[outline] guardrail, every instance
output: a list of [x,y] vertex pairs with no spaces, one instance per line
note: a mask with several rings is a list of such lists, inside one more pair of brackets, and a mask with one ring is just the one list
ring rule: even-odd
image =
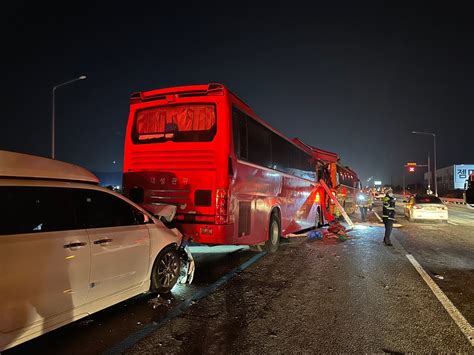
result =
[[[440,197],[441,200],[446,203],[461,205],[466,205],[466,203],[464,201],[464,199],[454,198],[450,198]],[[402,200],[406,199],[411,195],[406,195],[400,194],[396,197]],[[468,207],[470,207],[469,204]]]
[[448,198],[440,197],[440,198],[443,202],[448,203],[464,205],[466,204],[463,199],[452,198]]

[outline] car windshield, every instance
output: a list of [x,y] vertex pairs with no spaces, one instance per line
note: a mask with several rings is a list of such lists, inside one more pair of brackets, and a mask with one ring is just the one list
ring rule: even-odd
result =
[[415,199],[415,203],[420,204],[426,203],[429,204],[442,204],[442,202],[438,197],[434,196],[416,196]]

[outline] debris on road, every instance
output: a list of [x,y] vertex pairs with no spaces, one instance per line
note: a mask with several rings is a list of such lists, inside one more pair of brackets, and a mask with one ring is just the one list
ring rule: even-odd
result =
[[159,294],[154,298],[150,299],[148,302],[153,308],[154,309],[158,308],[160,306],[169,306],[171,303],[171,299],[167,299],[163,297],[162,298]]
[[433,276],[438,279],[442,280],[445,278],[443,276],[436,274]]
[[81,326],[85,326],[89,324],[94,322],[94,320],[92,319],[87,319],[79,321],[78,325],[79,324]]
[[330,223],[329,227],[325,227],[317,229],[312,230],[308,232],[298,234],[294,233],[290,233],[285,236],[291,238],[301,238],[306,237],[308,241],[313,241],[327,239],[337,239],[340,241],[346,241],[350,236],[346,233],[353,230],[352,229],[348,229],[336,221]]
[[346,233],[348,232],[345,227],[338,222],[335,222],[330,224],[330,225],[326,231],[324,237],[331,238],[336,238],[341,241],[346,241],[349,237],[350,236]]
[[317,230],[313,230],[308,233],[307,238],[308,241],[321,240],[323,239],[323,235],[321,231]]

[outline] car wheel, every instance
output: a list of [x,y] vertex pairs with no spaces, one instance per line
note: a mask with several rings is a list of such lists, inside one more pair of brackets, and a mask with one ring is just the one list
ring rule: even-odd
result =
[[177,250],[173,247],[167,247],[160,252],[155,261],[151,277],[151,290],[160,293],[168,293],[176,283],[180,275],[181,261]]
[[262,249],[266,252],[273,253],[277,251],[280,242],[281,228],[280,224],[280,220],[277,214],[276,213],[272,213],[270,220],[268,235],[268,239]]

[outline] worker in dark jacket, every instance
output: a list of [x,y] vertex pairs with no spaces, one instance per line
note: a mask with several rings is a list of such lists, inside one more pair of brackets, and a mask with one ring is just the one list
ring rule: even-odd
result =
[[395,202],[396,200],[391,189],[386,192],[386,196],[383,199],[383,214],[382,216],[385,227],[384,244],[388,246],[392,246],[390,240],[390,236],[395,218]]

